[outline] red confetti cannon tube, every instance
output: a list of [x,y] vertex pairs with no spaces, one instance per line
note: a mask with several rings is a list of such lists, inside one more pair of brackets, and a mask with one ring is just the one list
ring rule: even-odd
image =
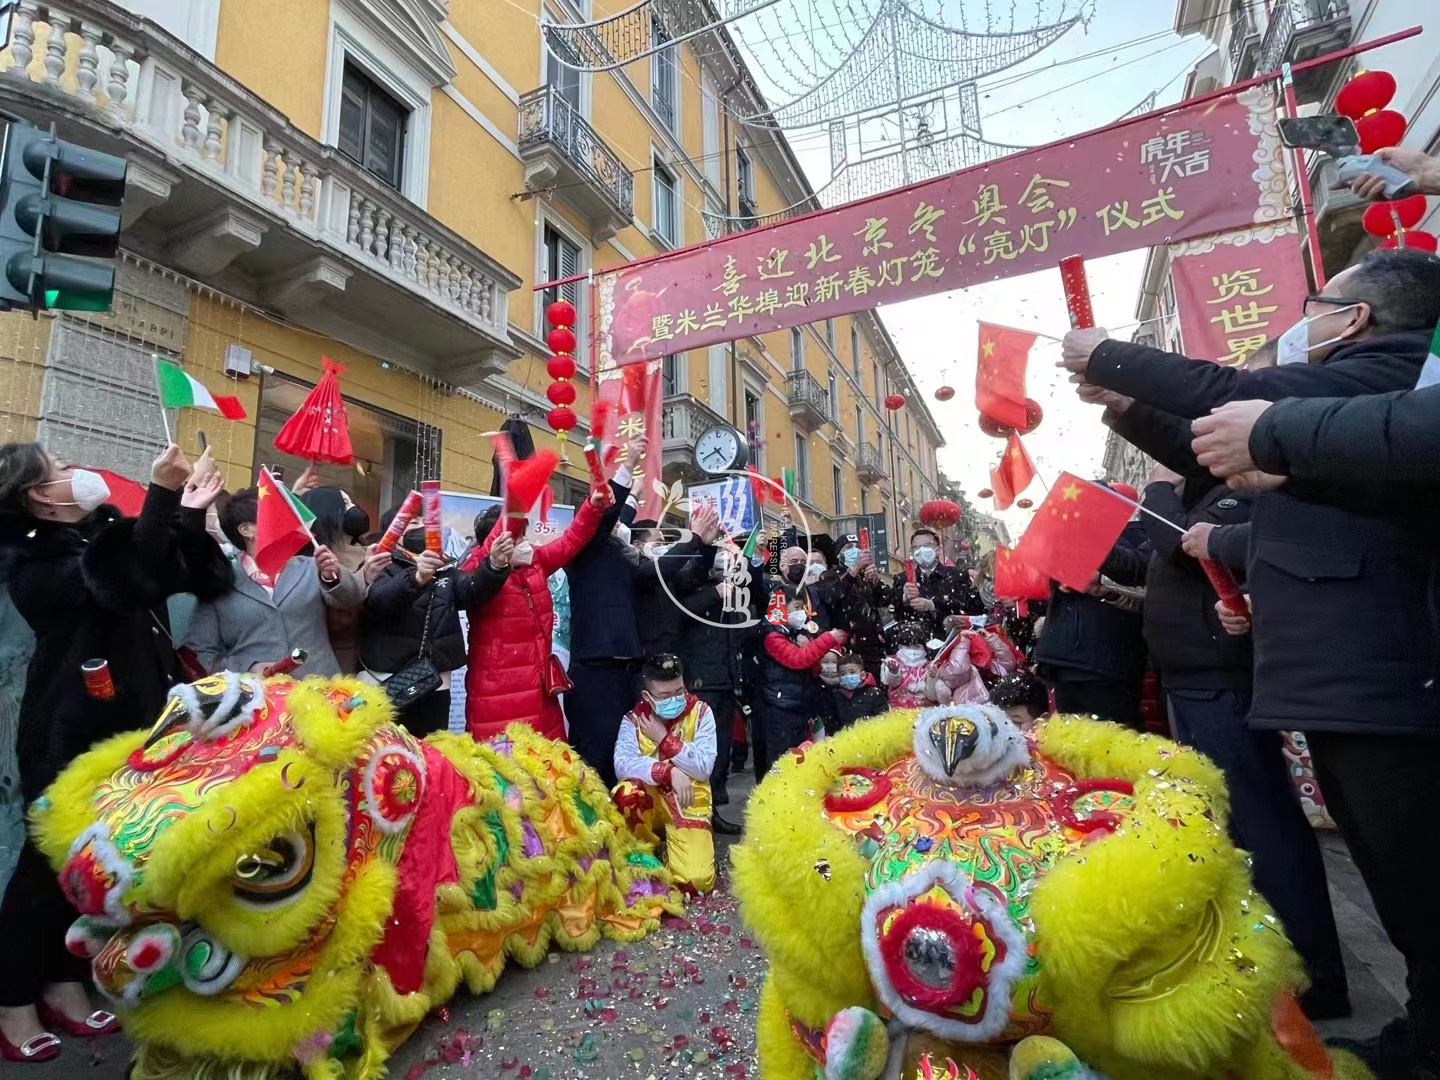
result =
[[1236,580],[1227,567],[1214,559],[1204,558],[1199,560],[1203,569],[1225,608],[1234,615],[1250,616],[1250,608],[1239,588]]
[[858,545],[860,550],[866,552],[870,552],[870,537],[868,527],[863,527],[859,530],[858,539]]
[[421,509],[422,497],[420,491],[412,490],[406,497],[391,523],[376,546],[376,550],[387,553],[393,551],[416,514]]
[[426,480],[421,482],[421,489],[426,550],[439,555],[442,551],[440,482],[436,480]]
[[1077,255],[1062,259],[1059,266],[1072,328],[1093,328],[1095,324],[1092,305],[1082,256]]
[[81,664],[81,672],[86,691],[93,698],[104,701],[114,700],[115,695],[115,687],[109,671],[108,661],[104,659],[92,659]]
[[308,655],[305,649],[298,648],[293,650],[287,657],[265,667],[262,672],[262,676],[266,678],[288,674],[294,671],[306,661]]

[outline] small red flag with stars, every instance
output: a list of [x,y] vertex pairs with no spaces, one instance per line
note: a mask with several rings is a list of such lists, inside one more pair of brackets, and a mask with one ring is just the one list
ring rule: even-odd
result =
[[979,412],[1002,424],[1018,429],[1024,429],[1027,423],[1025,381],[1029,353],[1036,339],[1035,334],[987,323],[980,321],[977,363],[976,405]]
[[1077,591],[1087,589],[1135,510],[1133,505],[1101,486],[1062,472],[1041,505],[1015,549],[1015,554],[1032,568]]
[[999,463],[991,470],[991,484],[996,505],[999,510],[1008,509],[1017,495],[1024,491],[1037,475],[1033,464],[1018,435],[1012,431],[1007,441],[1007,445]]

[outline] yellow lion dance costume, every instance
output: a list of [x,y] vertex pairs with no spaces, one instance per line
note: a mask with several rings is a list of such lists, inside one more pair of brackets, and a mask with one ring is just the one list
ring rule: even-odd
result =
[[745,842],[733,852],[734,881],[744,916],[769,953],[770,973],[761,998],[757,1036],[763,1080],[989,1080],[1107,1076],[1113,1080],[1354,1080],[1370,1075],[1355,1059],[1325,1050],[1294,1001],[1305,980],[1297,956],[1264,901],[1251,887],[1245,855],[1228,840],[1226,792],[1219,771],[1200,755],[1162,739],[1075,717],[1057,717],[1027,735],[992,706],[957,706],[886,714],[791,754],[751,796]]
[[91,957],[96,983],[119,1008],[136,1046],[134,1080],[266,1080],[300,1067],[309,1080],[370,1080],[383,1074],[388,1056],[432,1007],[450,998],[463,978],[474,994],[491,990],[509,958],[533,966],[552,944],[583,951],[602,937],[637,940],[682,904],[653,853],[627,831],[599,781],[569,749],[516,724],[494,745],[443,734],[419,742],[394,723],[382,690],[349,678],[293,680],[224,673],[175,689],[154,731],[113,737],[74,761],[31,810],[34,833],[80,915],[66,941],[72,951]]

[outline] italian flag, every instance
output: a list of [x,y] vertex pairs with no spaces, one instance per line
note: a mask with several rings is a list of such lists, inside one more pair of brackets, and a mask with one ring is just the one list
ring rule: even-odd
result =
[[188,375],[178,364],[155,356],[157,382],[162,408],[206,408],[218,411],[226,418],[232,420],[245,419],[246,413],[239,399],[233,396],[213,396],[203,384]]
[[1419,376],[1415,389],[1423,389],[1433,385],[1440,384],[1440,326],[1438,324],[1431,343],[1428,357]]

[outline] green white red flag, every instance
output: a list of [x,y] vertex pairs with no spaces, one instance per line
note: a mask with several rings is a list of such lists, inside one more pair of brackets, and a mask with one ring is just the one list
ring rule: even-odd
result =
[[238,397],[230,396],[215,396],[200,382],[187,374],[179,364],[156,356],[155,361],[157,383],[162,408],[204,408],[218,411],[226,418],[232,420],[244,419],[247,415]]

